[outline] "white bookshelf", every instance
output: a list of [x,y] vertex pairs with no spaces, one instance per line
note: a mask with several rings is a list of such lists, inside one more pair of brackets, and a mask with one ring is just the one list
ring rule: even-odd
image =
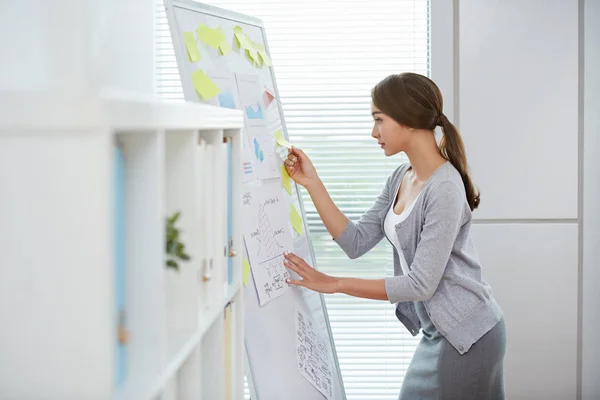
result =
[[[0,94],[0,239],[2,254],[0,273],[0,315],[3,321],[0,338],[0,398],[71,399],[162,399],[243,399],[243,295],[241,255],[229,255],[242,247],[240,204],[241,195],[240,134],[243,123],[241,111],[187,103],[170,103],[112,98],[66,98],[22,94]],[[116,303],[114,196],[114,143],[121,145],[124,162],[124,242],[127,369],[125,379],[119,386],[116,381],[118,330]],[[191,261],[179,263],[179,272],[165,267],[165,218],[177,211],[182,214],[177,224]],[[233,142],[232,206],[233,236],[230,250],[227,235],[226,152],[223,143],[225,137]],[[228,258],[234,260],[230,285],[228,281]],[[228,320],[223,317],[229,303]]]

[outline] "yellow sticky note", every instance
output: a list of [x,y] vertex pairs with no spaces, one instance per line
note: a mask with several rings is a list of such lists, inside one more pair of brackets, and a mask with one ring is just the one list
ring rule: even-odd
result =
[[234,29],[234,35],[238,44],[238,46],[242,49],[246,49],[248,46],[247,41],[247,37],[243,32],[242,28],[239,26],[235,26]]
[[290,220],[294,229],[295,229],[298,234],[302,235],[303,227],[303,223],[302,218],[294,206],[295,205],[290,205]]
[[200,60],[201,56],[197,47],[193,32],[184,32],[183,35],[184,42],[187,50],[188,56],[191,62],[196,62]]
[[249,36],[242,32],[242,28],[237,25],[234,29],[234,36],[238,45],[240,49],[245,50],[246,56],[254,65],[259,64],[261,61],[259,57],[258,52],[255,46],[255,43],[251,40]]
[[255,46],[257,50],[259,56],[263,64],[268,66],[272,66],[272,62],[265,49],[264,45],[255,42]]
[[220,93],[220,89],[218,87],[202,70],[198,70],[192,74],[192,80],[194,87],[197,92],[204,100],[208,100]]
[[284,164],[282,164],[281,173],[282,186],[283,186],[290,195],[292,195],[292,182],[290,177],[286,169]]
[[225,39],[225,35],[221,28],[213,29],[202,23],[197,30],[197,34],[200,41],[210,46],[218,49]]
[[256,49],[252,48],[250,49],[246,49],[246,55],[250,62],[254,65],[258,65],[260,64],[260,60],[257,53]]
[[243,282],[244,286],[246,286],[250,275],[250,265],[247,259],[244,256],[243,261]]
[[246,55],[250,62],[255,66],[260,66],[262,65],[262,61],[259,56],[257,48],[256,49],[255,44],[246,34],[245,36],[245,44],[243,48],[247,49],[246,50]]
[[274,134],[277,144],[284,147],[291,149],[292,148],[292,144],[290,143],[285,139],[281,130],[277,130]]
[[222,56],[226,55],[231,52],[231,48],[230,48],[229,44],[226,39],[224,40],[223,40],[219,47],[219,49]]

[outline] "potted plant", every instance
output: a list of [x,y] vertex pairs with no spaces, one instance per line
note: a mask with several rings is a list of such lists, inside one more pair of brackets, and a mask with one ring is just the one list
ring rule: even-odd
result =
[[179,261],[190,261],[190,256],[185,251],[185,245],[180,240],[180,231],[178,227],[176,227],[176,223],[180,217],[181,212],[177,211],[171,216],[166,218],[166,267],[179,271]]

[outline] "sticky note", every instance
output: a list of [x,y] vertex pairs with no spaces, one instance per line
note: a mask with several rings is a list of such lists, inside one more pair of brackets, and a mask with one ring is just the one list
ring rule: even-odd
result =
[[302,235],[303,227],[303,223],[302,218],[294,206],[295,205],[290,205],[290,220],[294,229],[298,234]]
[[265,99],[265,106],[268,107],[272,104],[273,100],[277,100],[280,104],[282,102],[275,96],[274,91],[270,89],[265,86],[264,95]]
[[255,47],[262,62],[260,63],[268,66],[272,66],[272,62],[266,51],[265,46],[259,43],[255,43]]
[[254,65],[262,66],[262,60],[259,55],[256,45],[250,38],[247,34],[245,34],[240,26],[234,26],[234,36],[238,45],[240,49],[245,50],[245,54],[249,61]]
[[213,29],[202,23],[197,29],[197,34],[200,41],[214,48],[219,48],[225,40],[225,35],[222,28]]
[[241,49],[247,49],[248,47],[247,37],[243,32],[242,28],[239,26],[235,26],[234,29],[234,35],[236,39],[236,41],[238,45]]
[[193,32],[184,32],[183,35],[184,43],[185,43],[189,59],[192,62],[196,62],[200,60],[201,56],[197,47]]
[[265,88],[265,93],[264,91],[267,100],[266,102],[267,106],[269,106],[275,98],[275,97],[271,91],[269,89]]
[[196,91],[204,100],[208,100],[212,98],[218,94],[220,90],[217,86],[202,70],[198,70],[192,74],[192,80],[194,87]]
[[243,259],[243,282],[244,286],[246,286],[249,278],[250,272],[250,265],[248,261],[244,256]]
[[281,173],[282,186],[283,186],[290,195],[292,195],[292,183],[291,178],[288,173],[286,169],[284,164],[282,164]]
[[274,134],[277,144],[284,147],[291,149],[292,148],[292,144],[290,143],[285,139],[281,130],[277,130]]
[[250,41],[247,48],[246,49],[246,55],[251,62],[255,65],[261,66],[261,61],[258,55],[258,53],[252,42]]
[[227,39],[226,39],[222,41],[223,42],[219,45],[219,49],[222,56],[226,55],[231,52],[231,49],[228,42],[227,43]]

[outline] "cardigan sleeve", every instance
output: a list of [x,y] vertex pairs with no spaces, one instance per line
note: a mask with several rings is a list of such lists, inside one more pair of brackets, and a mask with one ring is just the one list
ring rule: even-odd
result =
[[388,178],[384,188],[370,209],[365,212],[356,223],[350,220],[343,232],[334,240],[351,259],[356,259],[371,250],[376,244],[380,242],[384,235],[380,213],[389,205],[390,199],[390,193],[393,189],[393,177],[395,174]]

